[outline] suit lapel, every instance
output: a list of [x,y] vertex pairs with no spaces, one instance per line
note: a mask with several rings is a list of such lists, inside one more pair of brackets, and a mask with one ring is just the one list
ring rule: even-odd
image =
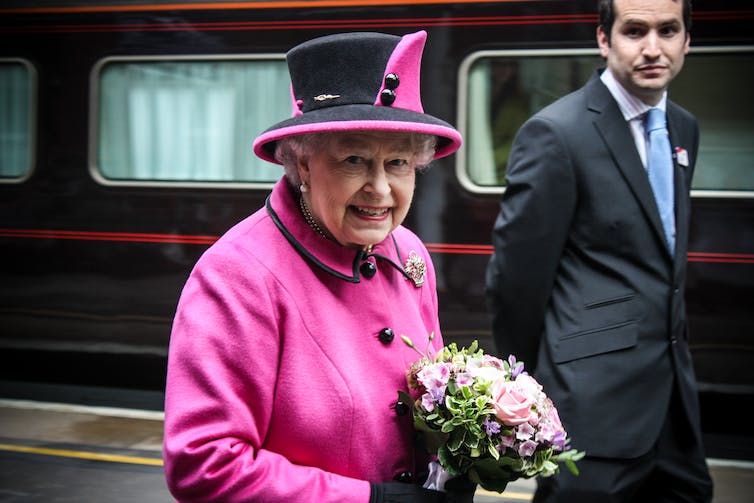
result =
[[[629,127],[620,111],[619,107],[608,90],[598,78],[593,78],[587,87],[588,108],[596,113],[594,120],[594,124],[615,164],[632,191],[650,224],[661,243],[665,242],[663,227],[646,171],[642,163]],[[675,191],[678,195],[677,181]]]
[[[668,128],[671,145],[674,150],[673,160],[674,168],[675,210],[676,224],[676,252],[685,256],[688,236],[689,203],[688,196],[691,185],[691,179],[693,172],[690,162],[689,155],[695,155],[693,141],[682,134],[681,124],[683,119],[676,111],[675,105],[669,101],[667,110],[668,122]],[[686,150],[686,158],[683,164],[679,163],[679,158],[676,152],[678,146]]]

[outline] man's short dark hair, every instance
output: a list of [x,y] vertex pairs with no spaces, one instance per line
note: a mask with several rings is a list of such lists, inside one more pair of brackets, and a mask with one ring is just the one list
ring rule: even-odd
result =
[[[607,39],[608,45],[611,41],[611,30],[615,20],[614,3],[615,0],[598,0],[599,24]],[[691,26],[691,0],[679,0],[682,2],[683,10],[683,21],[685,30],[687,34],[690,32]]]

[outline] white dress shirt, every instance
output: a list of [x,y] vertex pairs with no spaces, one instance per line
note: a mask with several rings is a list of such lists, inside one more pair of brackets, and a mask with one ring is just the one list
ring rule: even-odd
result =
[[[627,91],[614,77],[608,67],[601,75],[601,79],[608,89],[616,101],[626,121],[629,123],[639,155],[645,168],[647,167],[646,154],[648,142],[648,136],[645,130],[644,121],[644,114],[652,107],[644,103],[638,98]],[[664,112],[666,111],[667,91],[665,91],[660,101],[656,106]]]

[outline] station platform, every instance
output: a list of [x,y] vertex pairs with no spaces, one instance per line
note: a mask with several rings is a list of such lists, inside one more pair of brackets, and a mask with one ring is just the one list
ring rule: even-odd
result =
[[[96,502],[121,503],[145,502],[156,503],[174,502],[165,484],[161,455],[163,428],[163,415],[162,411],[78,405],[22,400],[0,399],[0,503]],[[710,466],[717,489],[712,503],[754,503],[754,463],[711,459]],[[502,495],[478,489],[474,503],[518,503],[531,501],[535,484],[531,479],[512,482]]]
[[165,485],[161,448],[163,420],[160,412],[98,407],[86,407],[52,403],[0,400],[0,503],[93,502],[130,503],[139,502],[166,503],[174,501]]

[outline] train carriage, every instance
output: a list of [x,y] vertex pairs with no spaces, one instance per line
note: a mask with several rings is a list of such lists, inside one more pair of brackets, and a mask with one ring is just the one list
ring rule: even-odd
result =
[[[601,63],[595,43],[596,9],[594,0],[420,1],[361,1],[339,0],[221,2],[184,1],[9,0],[0,5],[0,370],[1,389],[11,394],[19,382],[162,390],[172,316],[184,281],[199,255],[226,229],[260,207],[282,170],[253,156],[250,141],[267,126],[290,115],[284,54],[292,46],[317,36],[346,31],[381,31],[400,35],[423,28],[429,33],[422,78],[425,109],[459,127],[466,144],[456,155],[438,161],[418,179],[415,201],[406,223],[426,242],[436,264],[444,338],[466,344],[475,339],[491,349],[490,323],[483,300],[484,269],[491,253],[490,234],[504,184],[508,148],[517,129],[529,115],[583,83]],[[712,416],[722,400],[751,401],[754,396],[754,174],[754,36],[750,28],[754,11],[744,0],[694,0],[691,52],[684,70],[671,86],[671,97],[698,116],[703,136],[693,186],[687,297],[693,355],[703,397],[703,415]]]

